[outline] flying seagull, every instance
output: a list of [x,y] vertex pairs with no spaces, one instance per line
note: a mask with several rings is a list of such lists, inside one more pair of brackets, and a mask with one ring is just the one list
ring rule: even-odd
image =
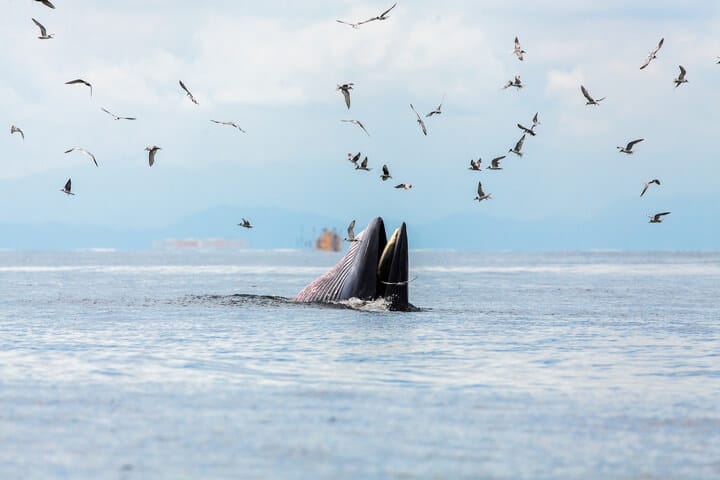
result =
[[417,123],[418,123],[424,135],[427,136],[427,130],[425,125],[419,114],[417,112],[412,104],[410,104],[411,108],[416,115],[417,119]]
[[92,97],[92,89],[93,91],[92,85],[88,82],[82,79],[77,79],[65,82],[65,84],[69,85],[80,84],[87,86],[90,90],[90,94]]
[[518,37],[516,35],[514,43],[514,49],[513,53],[517,56],[520,61],[524,61],[524,57],[523,54],[526,53],[521,47]]
[[586,99],[587,100],[586,105],[599,105],[599,101],[600,102],[606,98],[607,97],[603,97],[596,100],[592,97],[590,95],[587,89],[582,85],[581,86],[581,91],[583,95]]
[[361,156],[361,152],[356,153],[358,154],[353,155],[352,153],[348,153],[348,160],[357,166],[357,162],[359,161]]
[[211,120],[213,119],[209,120],[214,123],[233,127],[237,129],[241,132],[243,133],[247,133],[246,131],[241,128],[238,124],[232,121],[223,121]]
[[14,125],[12,125],[10,131],[11,135],[15,133],[20,133],[23,140],[24,140],[24,132],[19,128]]
[[624,147],[619,146],[615,147],[622,153],[631,154],[635,153],[632,150],[633,146],[643,141],[645,139],[637,139],[626,143],[628,144]]
[[75,194],[71,192],[71,179],[69,178],[66,183],[64,187],[60,191],[67,194],[68,195],[75,195]]
[[478,184],[478,188],[477,190],[478,196],[474,198],[474,200],[478,200],[480,202],[487,199],[492,199],[491,194],[487,194],[483,191],[482,184],[479,180]]
[[374,21],[383,21],[389,19],[388,15],[390,11],[391,11],[396,7],[397,3],[394,3],[390,8],[386,10],[378,16],[369,19],[358,23],[358,25],[360,25]]
[[243,218],[242,219],[242,223],[238,224],[238,226],[240,226],[244,228],[249,229],[253,228],[253,227],[249,221],[247,219]]
[[646,192],[651,184],[657,184],[658,186],[662,184],[661,183],[658,179],[653,179],[643,183],[643,189],[640,195],[641,198]]
[[153,145],[145,148],[145,150],[149,152],[149,157],[148,155],[149,161],[149,166],[152,167],[155,161],[155,154],[156,154],[158,150],[162,149],[162,148],[158,146]]
[[79,147],[73,147],[63,152],[66,154],[70,153],[74,151],[78,151],[86,155],[91,158],[96,166],[97,167],[99,166],[94,155],[90,152],[83,148]]
[[34,0],[37,2],[41,3],[46,6],[50,8],[55,9],[55,6],[48,0]]
[[486,169],[493,170],[502,170],[502,167],[499,166],[499,162],[506,157],[504,155],[495,158],[491,160],[491,165]]
[[502,88],[502,89],[506,89],[510,87],[514,87],[518,89],[524,88],[519,75],[515,75],[514,80],[509,80]]
[[351,221],[347,229],[347,236],[344,240],[348,242],[356,242],[360,240],[355,237],[354,228],[355,224],[355,220]]
[[640,67],[641,70],[647,67],[653,59],[656,59],[656,56],[659,51],[663,45],[664,41],[664,38],[661,38],[657,46],[654,50],[649,53],[646,59],[642,65]]
[[536,134],[534,131],[535,124],[533,127],[529,128],[523,126],[522,124],[518,123],[517,125],[519,129],[521,129],[523,132],[532,136],[536,136]]
[[355,164],[355,168],[356,170],[360,170],[371,171],[372,169],[373,168],[368,168],[368,158],[366,155],[364,159],[359,166],[356,162]]
[[48,36],[46,28],[39,22],[34,18],[32,18],[32,21],[39,27],[41,35],[37,38],[42,40],[51,39],[54,37],[54,34],[49,34]]
[[336,90],[340,90],[342,93],[344,97],[347,108],[349,109],[351,105],[350,94],[350,90],[352,90],[354,85],[354,83],[346,83],[342,84],[337,84]]
[[342,122],[351,123],[358,126],[369,136],[371,135],[369,133],[364,126],[361,121],[352,119],[354,120],[341,120]]
[[400,189],[408,190],[410,189],[414,186],[411,184],[406,183],[402,183],[397,185],[393,188]]
[[199,105],[199,103],[185,85],[182,80],[179,80],[179,84],[184,91],[185,91],[187,96],[194,104]]
[[521,151],[526,136],[527,135],[523,134],[514,147],[509,150],[509,152],[511,152],[521,157],[523,155]]
[[432,117],[434,115],[438,115],[442,113],[441,109],[444,101],[445,95],[443,95],[443,96],[440,103],[433,111],[429,112],[426,116],[426,118]]
[[481,163],[482,161],[480,157],[477,161],[476,161],[472,159],[470,161],[470,165],[469,170],[477,171],[481,171]]
[[657,213],[653,215],[648,216],[649,220],[649,223],[662,223],[663,220],[662,217],[671,213],[672,212],[663,212],[661,213]]
[[136,117],[129,117],[119,116],[114,114],[106,109],[102,107],[101,106],[101,110],[114,118],[114,120],[136,120]]
[[382,170],[383,172],[381,176],[382,181],[385,181],[392,178],[392,176],[391,176],[387,165],[385,163],[382,167]]
[[675,89],[676,88],[682,84],[687,82],[689,81],[685,79],[686,72],[685,68],[681,65],[679,65],[680,73],[678,77],[674,81],[675,85]]

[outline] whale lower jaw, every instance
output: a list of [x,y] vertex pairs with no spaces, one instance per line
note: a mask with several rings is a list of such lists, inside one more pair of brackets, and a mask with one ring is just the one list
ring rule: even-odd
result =
[[299,302],[334,302],[357,298],[363,300],[371,300],[384,299],[390,311],[407,311],[411,309],[408,297],[408,247],[406,227],[404,222],[388,240],[382,218],[377,217],[356,237],[358,241],[351,244],[346,254],[333,268],[301,290],[294,299]]

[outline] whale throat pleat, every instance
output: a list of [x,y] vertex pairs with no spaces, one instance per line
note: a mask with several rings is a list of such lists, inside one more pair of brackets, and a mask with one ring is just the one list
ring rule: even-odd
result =
[[295,300],[302,302],[325,302],[338,300],[345,282],[355,263],[356,258],[361,249],[365,232],[365,230],[356,236],[358,240],[350,245],[348,251],[338,264],[330,270],[307,286],[297,294]]

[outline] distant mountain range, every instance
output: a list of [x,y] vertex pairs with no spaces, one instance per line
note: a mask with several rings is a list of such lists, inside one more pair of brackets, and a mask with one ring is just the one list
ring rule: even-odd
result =
[[[493,217],[480,207],[476,209],[451,215],[432,222],[407,222],[411,248],[445,248],[487,251],[545,251],[606,249],[629,250],[720,250],[720,204],[709,205],[701,200],[703,206],[688,201],[674,209],[663,224],[648,224],[642,213],[635,214],[622,207],[604,213],[592,221],[563,218],[523,221]],[[150,249],[156,241],[168,239],[202,239],[217,238],[242,240],[251,248],[311,248],[324,228],[335,228],[343,237],[348,220],[277,208],[243,209],[255,226],[252,230],[239,228],[238,208],[218,207],[185,217],[171,225],[154,228],[124,230],[90,225],[45,224],[39,225],[0,223],[0,248],[28,250],[57,250],[91,248]],[[389,230],[399,225],[400,220],[385,218]],[[365,222],[358,218],[358,230],[363,228]],[[696,215],[696,211],[704,211],[703,217]]]

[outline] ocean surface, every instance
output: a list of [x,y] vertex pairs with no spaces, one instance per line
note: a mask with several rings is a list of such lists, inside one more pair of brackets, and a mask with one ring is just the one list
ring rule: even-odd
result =
[[445,251],[412,251],[410,296],[419,313],[384,312],[381,303],[354,302],[328,307],[295,304],[286,300],[334,264],[341,255],[307,251],[85,251],[56,253],[0,252],[0,479],[117,479],[154,478],[333,479],[344,478],[399,479],[720,478],[720,253],[604,253],[485,254]]

